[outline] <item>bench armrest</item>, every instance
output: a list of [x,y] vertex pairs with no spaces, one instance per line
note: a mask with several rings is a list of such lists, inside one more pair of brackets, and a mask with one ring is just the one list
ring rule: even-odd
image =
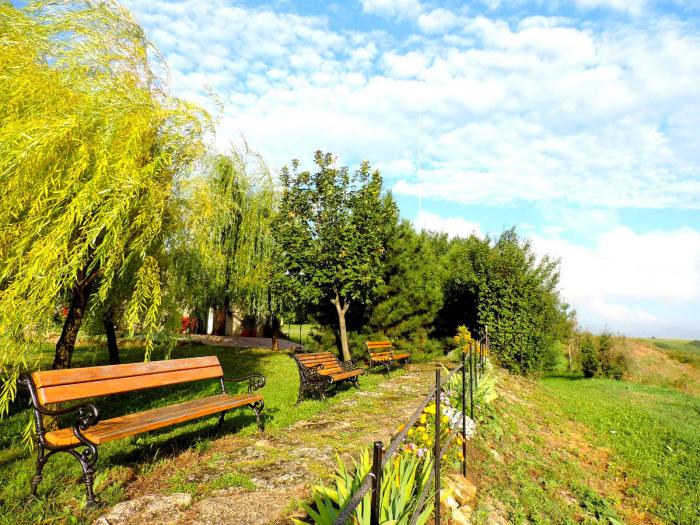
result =
[[253,374],[239,378],[223,378],[223,381],[228,382],[239,382],[248,381],[248,393],[251,394],[255,391],[263,387],[266,383],[266,379],[263,375],[257,374]]
[[357,367],[356,363],[352,360],[347,360],[349,361],[339,361],[340,363],[341,368],[345,371],[350,371],[356,369]]
[[36,413],[53,417],[67,414],[73,412],[77,414],[77,419],[76,426],[81,430],[85,430],[99,421],[99,409],[92,403],[82,403],[67,407],[54,409],[50,409],[41,404],[38,399],[35,385],[30,374],[22,374],[18,380],[19,384],[26,387],[29,391],[33,407]]

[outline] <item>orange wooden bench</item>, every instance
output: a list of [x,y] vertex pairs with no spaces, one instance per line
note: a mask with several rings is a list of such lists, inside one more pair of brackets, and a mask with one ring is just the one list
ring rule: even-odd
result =
[[300,377],[300,384],[297,404],[308,394],[315,394],[325,399],[325,393],[329,388],[345,381],[351,382],[355,387],[359,388],[359,376],[364,373],[364,369],[356,367],[352,361],[342,362],[330,352],[323,352],[319,353],[294,353],[289,355],[296,361]]
[[[67,452],[79,461],[83,469],[88,505],[93,505],[95,501],[93,486],[95,466],[98,457],[97,446],[107,442],[215,414],[219,414],[219,425],[223,422],[225,411],[248,405],[254,411],[260,432],[265,429],[262,414],[264,406],[263,396],[253,392],[266,384],[262,375],[252,375],[238,379],[225,379],[222,368],[216,356],[182,359],[59,370],[39,371],[21,376],[18,382],[28,388],[34,411],[37,447],[38,451],[36,471],[31,481],[31,494],[35,497],[43,468],[49,457],[58,452]],[[219,379],[221,386],[221,394],[103,420],[95,404],[89,402],[55,410],[45,407],[51,403],[61,403],[207,379]],[[74,412],[78,418],[72,427],[46,432],[43,416],[57,416]],[[248,391],[244,394],[231,395],[226,393],[225,382],[248,381]]]
[[378,365],[385,366],[388,372],[390,371],[391,367],[400,365],[402,361],[405,362],[410,362],[411,354],[407,352],[398,352],[394,350],[393,345],[391,341],[377,341],[373,342],[365,342],[369,355],[369,365],[370,367]]

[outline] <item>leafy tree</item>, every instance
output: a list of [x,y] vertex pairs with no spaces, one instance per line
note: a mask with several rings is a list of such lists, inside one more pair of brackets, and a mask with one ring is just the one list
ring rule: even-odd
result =
[[271,224],[275,203],[272,180],[266,165],[258,155],[245,149],[240,151],[234,150],[228,155],[214,155],[207,160],[203,174],[190,181],[181,208],[182,226],[173,242],[173,264],[182,304],[203,316],[211,305],[228,311],[235,307],[241,314],[257,316],[270,314],[276,310],[270,286],[272,269],[272,243]]
[[444,335],[452,333],[463,323],[474,333],[482,335],[488,326],[492,349],[504,367],[523,374],[544,369],[551,363],[551,347],[560,334],[566,312],[558,297],[558,262],[546,256],[538,259],[527,240],[522,240],[512,228],[506,231],[497,239],[481,239],[473,235],[466,239],[454,239],[442,260],[448,274],[444,284],[444,304],[438,316],[437,332]]
[[159,309],[163,299],[163,238],[172,220],[170,205],[176,180],[203,151],[202,134],[208,126],[208,118],[201,110],[169,96],[152,60],[158,57],[138,25],[125,10],[113,3],[85,1],[69,3],[30,2],[20,7],[0,2],[0,188],[0,199],[4,213],[0,214],[0,351],[4,376],[0,404],[0,413],[7,410],[9,400],[14,396],[16,376],[25,364],[29,345],[44,333],[57,300],[63,296],[69,297],[70,308],[56,350],[54,368],[69,367],[76,335],[87,313],[100,304],[108,304],[117,288],[127,289],[124,316],[130,328],[140,324],[148,338],[147,355],[160,322]]
[[592,336],[588,333],[585,333],[581,336],[579,352],[580,367],[585,377],[590,378],[595,376],[599,372],[600,364],[598,357],[598,353]]
[[[394,211],[394,217],[388,224],[386,234],[386,245],[383,284],[376,289],[377,302],[371,310],[369,325],[373,331],[383,332],[389,337],[407,339],[414,338],[418,332],[425,333],[431,330],[442,301],[442,269],[436,256],[428,233],[417,233],[409,221],[398,219],[398,212]],[[391,206],[396,210],[395,204],[391,200]]]
[[343,360],[351,360],[345,317],[352,302],[365,303],[370,300],[377,287],[382,283],[383,264],[382,227],[389,215],[381,200],[382,179],[378,171],[371,171],[369,163],[365,162],[352,175],[346,167],[337,168],[333,155],[317,151],[315,155],[316,172],[299,171],[299,161],[292,161],[292,172],[286,166],[280,171],[283,191],[279,212],[273,230],[279,251],[277,276],[279,289],[291,300],[321,308],[330,303],[336,310]]

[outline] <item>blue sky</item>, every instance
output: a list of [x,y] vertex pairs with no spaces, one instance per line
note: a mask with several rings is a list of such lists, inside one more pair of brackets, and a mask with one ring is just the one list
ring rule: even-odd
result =
[[418,226],[458,234],[497,234],[512,225],[532,239],[537,252],[561,258],[561,295],[577,309],[581,326],[597,331],[605,327],[631,335],[700,338],[700,3],[694,0],[484,0],[467,3],[412,0],[363,0],[343,2],[259,2],[133,0],[125,2],[169,63],[173,93],[216,110],[207,94],[213,90],[224,104],[217,125],[217,143],[222,150],[244,138],[276,169],[296,157],[308,166],[316,148],[336,152],[342,164],[354,165],[364,158],[380,169],[406,217]]

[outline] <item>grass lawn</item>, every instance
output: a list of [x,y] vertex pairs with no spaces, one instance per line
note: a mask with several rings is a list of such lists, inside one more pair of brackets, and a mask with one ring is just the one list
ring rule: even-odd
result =
[[[83,511],[84,487],[79,478],[82,472],[76,460],[64,453],[50,458],[44,470],[37,501],[27,501],[30,480],[34,471],[34,459],[30,452],[19,444],[24,430],[32,413],[27,407],[28,397],[23,393],[15,402],[9,416],[0,422],[0,523],[67,523],[88,521],[95,516]],[[217,431],[217,417],[206,418],[189,423],[100,445],[95,486],[98,495],[106,505],[113,504],[124,498],[124,487],[129,480],[191,448],[202,450],[209,446],[210,440],[229,432],[256,433],[254,413],[248,409],[239,409],[227,414],[224,427]],[[341,386],[328,402],[308,400],[295,407],[298,385],[298,374],[294,362],[284,353],[272,353],[268,350],[227,348],[198,345],[176,346],[171,358],[218,355],[227,377],[238,377],[252,373],[262,373],[267,379],[267,385],[261,390],[266,402],[266,430],[273,435],[293,423],[328,409],[341,400],[356,393],[352,386]],[[218,380],[192,383],[100,398],[96,403],[104,419],[123,414],[175,403],[198,397],[219,393]],[[78,347],[74,356],[74,367],[107,364],[106,348]],[[249,487],[250,481],[234,472],[211,481],[211,490],[234,486]],[[143,349],[136,347],[121,349],[122,362],[137,362],[143,359]],[[379,374],[367,374],[361,378],[362,390],[373,390],[384,378]],[[54,350],[47,346],[40,360],[47,368]],[[71,420],[65,420],[65,426],[73,425]],[[242,384],[239,390],[244,391],[246,385]],[[162,356],[153,355],[154,361]],[[177,487],[178,479],[172,482]]]
[[612,463],[609,468],[628,479],[626,494],[632,497],[636,506],[658,516],[668,523],[689,524],[700,524],[700,398],[663,388],[603,379],[585,380],[578,378],[547,378],[543,383],[545,390],[556,398],[566,415],[590,429],[591,442],[612,449]]
[[696,340],[666,339],[649,339],[639,339],[642,341],[650,344],[663,351],[672,358],[682,363],[686,363],[700,369],[700,341]]
[[312,340],[311,335],[316,327],[314,324],[285,324],[281,326],[283,337],[295,343],[299,343],[303,345],[308,345]]
[[495,416],[485,421],[473,446],[472,459],[474,474],[480,487],[479,504],[477,508],[478,523],[489,523],[495,513],[511,523],[554,524],[582,523],[633,524],[671,523],[688,525],[700,523],[700,399],[670,389],[610,380],[585,380],[579,377],[563,375],[532,381],[504,374],[500,386],[502,395],[495,404]]

